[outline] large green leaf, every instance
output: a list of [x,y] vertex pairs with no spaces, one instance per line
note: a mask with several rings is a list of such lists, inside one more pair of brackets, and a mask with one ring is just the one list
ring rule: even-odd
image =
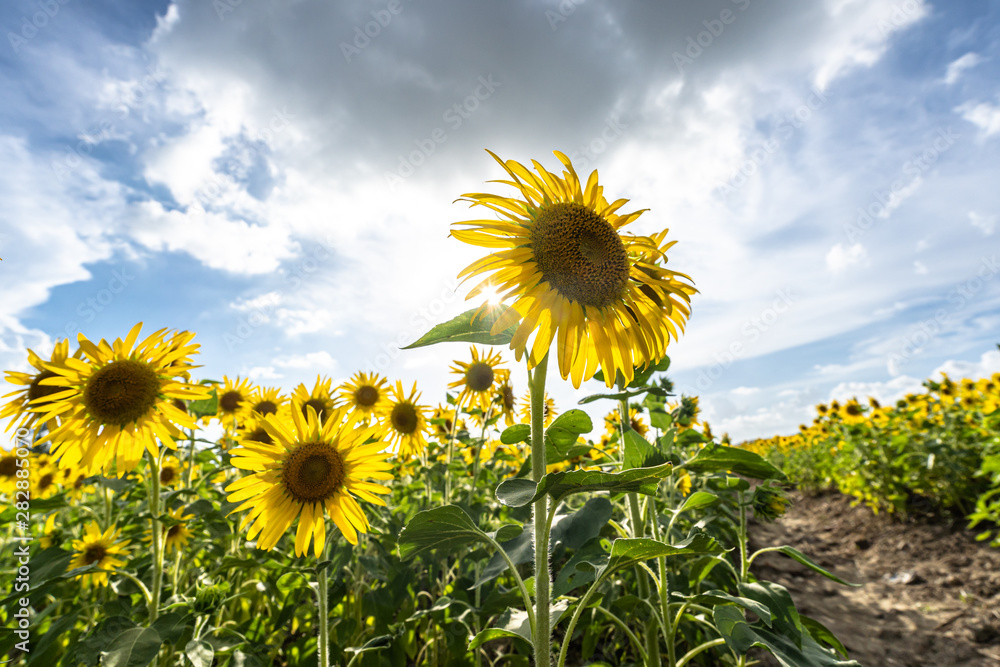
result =
[[515,324],[495,336],[489,334],[493,325],[507,308],[501,305],[490,312],[486,312],[480,317],[474,317],[481,310],[477,308],[465,312],[448,321],[435,326],[415,342],[400,349],[412,349],[444,342],[463,342],[493,345],[504,345],[510,343],[516,328]]
[[590,416],[582,410],[572,409],[558,416],[545,431],[546,444],[551,443],[561,454],[577,443],[580,435],[593,431],[593,426]]
[[805,628],[800,625],[792,637],[767,627],[763,622],[758,621],[751,625],[746,621],[743,610],[735,605],[717,605],[713,610],[713,618],[717,628],[728,646],[739,655],[743,655],[753,646],[765,647],[778,661],[784,667],[861,667],[859,662],[852,660],[841,660],[834,650],[825,648],[819,644]]
[[102,667],[146,667],[155,659],[159,651],[162,641],[156,630],[152,628],[130,628],[121,633],[108,645],[107,650],[103,653],[101,663]]
[[733,447],[712,443],[699,450],[694,457],[680,466],[692,472],[724,472],[729,471],[752,478],[765,480],[769,479],[786,480],[784,473],[757,454],[741,448]]
[[214,649],[211,644],[203,640],[191,640],[185,647],[185,654],[194,667],[211,667],[214,659]]
[[671,474],[672,467],[669,462],[655,467],[645,468],[636,468],[617,473],[587,470],[562,471],[545,475],[537,485],[526,479],[507,479],[496,488],[496,495],[502,504],[514,507],[520,507],[530,503],[545,495],[549,495],[557,501],[573,493],[596,491],[608,491],[613,493],[632,492],[654,495],[660,481]]
[[629,389],[621,392],[596,394],[589,395],[579,400],[578,404],[587,404],[599,400],[606,399],[618,401],[631,398],[645,394],[652,394],[657,396],[666,397],[673,395],[662,388],[654,385],[655,386],[639,386],[633,389]]
[[525,442],[530,442],[530,437],[531,426],[528,424],[516,424],[505,429],[501,434],[500,439],[502,443],[510,445]]
[[[605,497],[590,498],[583,507],[573,512],[558,513],[554,516],[550,532],[550,550],[562,547],[576,550],[598,535],[611,518],[612,510],[610,501]],[[533,529],[530,523],[521,534],[500,544],[515,565],[531,562],[534,556],[533,545]],[[495,578],[507,569],[506,562],[500,554],[494,554],[473,586],[479,586]]]
[[192,401],[188,405],[188,411],[193,415],[197,417],[213,416],[217,414],[218,410],[218,395],[217,388],[212,387],[210,398]]
[[715,539],[703,533],[698,533],[675,545],[671,545],[649,538],[628,538],[618,539],[612,542],[610,553],[596,559],[583,562],[576,567],[589,566],[595,570],[595,579],[600,580],[619,570],[635,566],[650,559],[682,555],[695,555],[718,554],[726,551]]
[[418,512],[401,531],[398,538],[398,546],[400,557],[404,561],[436,549],[452,550],[470,543],[478,542],[492,544],[488,534],[478,528],[466,512],[456,505],[447,505]]
[[636,431],[630,429],[624,433],[624,450],[623,469],[642,468],[648,468],[663,464],[668,460],[666,455],[647,441]]

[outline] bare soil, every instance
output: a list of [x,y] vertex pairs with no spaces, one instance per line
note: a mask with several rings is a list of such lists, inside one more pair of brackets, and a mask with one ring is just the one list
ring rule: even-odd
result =
[[[941,519],[903,522],[884,514],[875,515],[864,506],[851,507],[852,499],[835,492],[809,498],[793,492],[793,503],[787,514],[774,523],[750,526],[751,547],[789,545],[801,550],[821,566],[848,581],[864,584],[861,588],[849,588],[832,581],[780,554],[768,553],[755,560],[751,571],[759,578],[774,581],[788,588],[800,612],[825,624],[845,645],[851,658],[868,667],[1000,667],[1000,550],[975,541],[973,532],[964,530],[964,523]],[[759,654],[762,665],[777,665],[770,655]]]

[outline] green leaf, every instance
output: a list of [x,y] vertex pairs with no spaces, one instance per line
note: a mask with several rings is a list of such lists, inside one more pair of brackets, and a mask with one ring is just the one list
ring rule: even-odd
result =
[[[518,633],[500,628],[488,628],[478,633],[469,643],[468,648],[470,651],[474,651],[487,642],[498,639],[510,638],[520,645],[521,649],[527,652],[532,651],[532,646],[531,642]],[[527,613],[524,617],[527,618]]]
[[635,566],[641,563],[654,558],[684,555],[718,554],[726,551],[715,539],[703,533],[698,533],[675,545],[671,545],[649,538],[621,538],[612,542],[610,553],[603,557],[581,562],[577,567],[592,567],[595,572],[595,579],[599,581],[619,570]]
[[107,651],[103,653],[101,663],[102,667],[147,667],[156,657],[162,642],[160,636],[154,628],[130,628],[117,636],[107,647]]
[[217,389],[213,387],[209,398],[188,402],[188,411],[193,415],[200,418],[203,417],[216,415],[218,411],[218,396]]
[[667,463],[667,458],[663,453],[648,442],[636,431],[629,429],[624,434],[624,452],[623,469],[642,468],[647,468]]
[[[29,510],[30,514],[46,514],[53,510],[59,509],[67,505],[65,492],[51,497],[43,499],[33,499],[29,500]],[[23,510],[17,510],[15,504],[9,504],[0,514],[0,528],[16,520],[19,512],[23,514]]]
[[794,636],[787,636],[769,628],[759,621],[752,625],[747,623],[743,611],[735,605],[717,605],[713,610],[713,617],[716,626],[726,643],[738,655],[744,655],[753,646],[767,648],[783,667],[862,667],[858,662],[851,660],[840,660],[834,651],[823,648],[803,627],[799,626]]
[[530,435],[531,427],[527,424],[518,424],[506,428],[501,434],[500,439],[502,443],[510,445],[530,441]]
[[711,590],[701,594],[691,595],[684,595],[674,592],[672,596],[698,604],[712,606],[723,604],[736,604],[756,614],[767,626],[771,626],[771,612],[767,606],[755,600],[749,598],[731,595],[719,590]]
[[665,410],[652,408],[649,410],[650,422],[653,427],[663,431],[670,429],[673,424],[673,419],[671,414]]
[[842,579],[823,568],[814,562],[805,554],[790,546],[782,546],[777,548],[778,552],[782,553],[812,570],[840,584],[853,587],[861,587],[863,584],[852,583]]
[[744,449],[711,443],[699,450],[694,457],[680,466],[692,472],[723,472],[727,471],[753,478],[765,480],[769,479],[786,480],[784,473],[757,454]]
[[173,644],[175,642],[180,639],[186,629],[188,618],[175,612],[168,612],[158,617],[152,626],[157,632],[162,642]]
[[606,399],[618,401],[628,399],[648,393],[663,397],[667,397],[673,395],[662,388],[654,385],[655,386],[641,386],[616,393],[604,394],[594,394],[586,396],[578,401],[579,405],[587,404],[599,400]]
[[374,651],[383,650],[390,647],[393,639],[393,635],[381,635],[373,638],[360,647],[347,647],[343,650],[348,653],[357,654]]
[[849,657],[846,647],[843,644],[831,631],[818,621],[802,614],[799,617],[803,626],[816,641],[826,643],[832,647],[845,658]]
[[203,640],[191,640],[185,647],[185,654],[194,667],[211,667],[214,659],[214,649],[211,644]]
[[467,311],[444,323],[437,325],[415,342],[400,349],[412,349],[444,342],[465,342],[492,345],[504,345],[510,342],[516,329],[516,324],[495,336],[490,335],[490,331],[494,322],[506,311],[506,307],[501,306],[473,320],[479,308]]
[[580,435],[591,432],[593,425],[589,415],[585,411],[573,409],[559,415],[545,431],[546,444],[555,448],[559,454],[565,454],[569,448],[577,443]]
[[676,512],[680,513],[709,506],[716,504],[719,500],[718,496],[709,492],[697,491],[686,498],[682,506]]
[[439,549],[451,550],[473,542],[482,542],[490,545],[490,539],[485,532],[479,529],[466,512],[456,505],[448,505],[418,512],[401,531],[398,538],[398,547],[401,560],[406,561],[420,554]]
[[529,486],[535,483],[525,479],[514,479],[506,480],[497,487],[496,494],[501,503],[514,507],[520,507],[528,504],[547,494],[557,501],[572,493],[596,491],[608,491],[612,493],[635,492],[651,495],[655,494],[660,481],[671,474],[672,466],[669,462],[651,468],[636,468],[617,473],[588,470],[561,471],[544,475],[532,494]]

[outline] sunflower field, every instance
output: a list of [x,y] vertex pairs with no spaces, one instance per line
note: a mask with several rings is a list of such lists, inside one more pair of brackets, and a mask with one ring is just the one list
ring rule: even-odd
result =
[[[620,213],[627,200],[607,201],[594,173],[582,181],[566,156],[556,153],[565,168],[561,175],[498,158],[516,195],[468,194],[464,201],[489,210],[493,217],[455,223],[453,237],[491,251],[459,274],[480,279],[469,298],[491,290],[501,296],[435,327],[409,347],[462,342],[448,394],[433,398],[381,375],[359,372],[338,386],[324,376],[286,393],[238,377],[198,378],[195,333],[164,329],[142,336],[141,323],[113,341],[60,341],[47,359],[27,351],[33,372],[7,372],[7,381],[20,389],[5,396],[1,416],[10,420],[17,444],[0,458],[3,552],[0,651],[11,664],[38,666],[477,665],[749,665],[751,648],[768,651],[786,666],[851,666],[845,648],[826,627],[798,611],[786,588],[755,576],[754,561],[763,552],[777,552],[844,585],[851,586],[788,545],[749,549],[748,526],[784,513],[786,473],[757,452],[717,442],[699,415],[697,398],[672,396],[666,347],[682,333],[694,288],[691,278],[667,268],[667,232],[637,237],[620,231],[643,212]],[[577,387],[595,377],[607,390],[580,401],[606,404],[603,426],[581,409],[555,405],[545,391],[556,375]],[[507,345],[528,367],[528,387],[515,387],[494,345]],[[969,428],[961,400],[941,406],[939,435]],[[938,419],[929,399],[899,412],[907,419]],[[935,494],[936,471],[919,492]],[[900,491],[875,486],[890,503]]]
[[817,415],[810,426],[802,425],[797,435],[758,440],[742,445],[782,468],[795,485],[808,492],[834,488],[868,505],[875,512],[884,511],[900,515],[933,513],[968,519],[970,528],[978,529],[977,538],[1000,547],[1000,419],[1000,372],[989,378],[953,380],[946,375],[938,381],[927,379],[923,393],[912,393],[885,407],[872,397],[864,404],[855,399],[816,406]]

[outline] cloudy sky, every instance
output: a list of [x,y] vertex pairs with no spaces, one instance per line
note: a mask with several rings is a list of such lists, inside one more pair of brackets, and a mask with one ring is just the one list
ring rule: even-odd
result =
[[[340,380],[361,369],[420,384],[427,404],[442,400],[450,360],[468,358],[468,346],[455,344],[400,352],[429,325],[471,307],[454,276],[483,251],[448,238],[449,222],[475,217],[457,198],[502,174],[483,149],[557,170],[553,149],[570,154],[580,173],[598,169],[609,199],[625,197],[647,211],[629,230],[639,234],[670,228],[670,266],[691,275],[698,288],[687,333],[670,351],[677,390],[698,395],[715,431],[741,439],[794,431],[816,402],[857,394],[892,399],[937,371],[973,376],[1000,371],[1000,3],[950,0],[692,0],[644,3],[591,0],[481,2],[268,0],[156,1],[8,0],[0,10],[0,277],[0,368],[27,370],[25,347],[46,355],[59,337],[122,337],[134,323],[197,331],[203,377],[242,376],[287,390],[322,373]],[[557,380],[551,388],[562,410],[603,385],[593,382],[577,391]],[[517,392],[525,391],[524,370],[516,365]]]

